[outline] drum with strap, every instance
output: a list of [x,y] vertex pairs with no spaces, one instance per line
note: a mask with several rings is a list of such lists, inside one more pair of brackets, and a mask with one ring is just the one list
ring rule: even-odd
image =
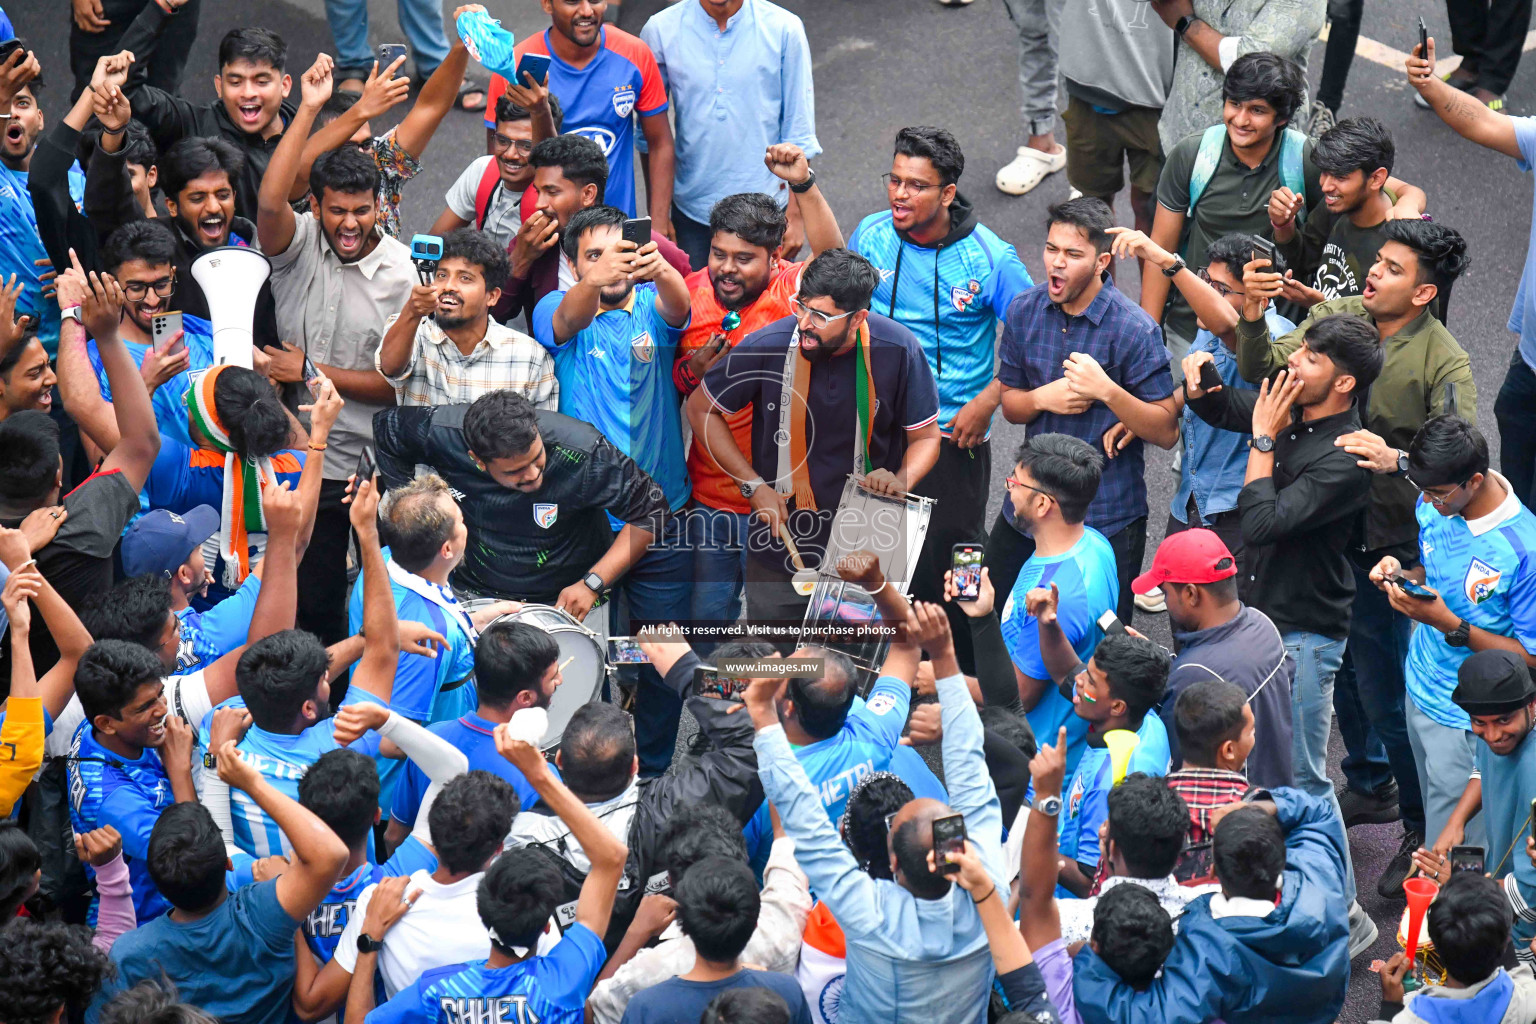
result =
[[[547,751],[557,747],[564,730],[578,708],[600,697],[606,669],[604,644],[598,635],[561,609],[547,605],[529,603],[520,610],[498,617],[487,628],[501,622],[523,623],[543,630],[553,638],[559,648],[559,663],[562,682],[556,689],[548,707],[549,727],[540,743],[541,748]],[[467,613],[497,603],[496,598],[476,598],[461,602]]]

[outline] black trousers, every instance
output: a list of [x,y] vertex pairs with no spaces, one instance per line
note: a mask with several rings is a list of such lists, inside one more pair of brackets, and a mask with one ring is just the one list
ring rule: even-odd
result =
[[[342,504],[347,481],[323,480],[321,489],[315,525],[310,542],[298,570],[297,626],[314,634],[328,646],[350,635],[347,616],[348,588],[347,557],[352,534],[347,505]],[[340,700],[338,692],[333,694],[333,702]]]
[[[967,618],[957,605],[944,602],[944,574],[950,567],[953,547],[961,543],[984,545],[987,535],[985,519],[991,468],[991,440],[972,448],[963,450],[944,438],[937,462],[912,492],[934,498],[925,542],[912,576],[911,591],[915,599],[936,603],[944,608],[950,621],[958,661],[964,673],[975,674],[974,658]],[[995,574],[989,573],[995,584]]]
[[1316,98],[1336,114],[1342,103],[1343,93],[1354,57],[1363,15],[1364,0],[1329,0],[1327,7],[1330,34],[1326,47],[1321,78]]
[[[99,57],[120,52],[119,44],[133,21],[151,0],[101,0],[103,14],[111,23],[100,33],[85,33],[74,22],[71,9],[67,4],[58,4],[70,24],[70,61],[74,82],[70,95],[71,103],[88,87]],[[147,84],[172,93],[178,92],[185,67],[197,33],[202,0],[189,0],[164,27],[150,62]]]
[[1532,14],[1532,0],[1447,0],[1446,5],[1454,52],[1462,57],[1461,69],[1476,76],[1476,85],[1498,95],[1506,93],[1519,63],[1525,38],[1530,26]]
[[[1017,531],[999,513],[988,539],[985,551],[985,563],[989,568],[989,576],[997,593],[998,613],[1011,590],[1022,567],[1035,550],[1034,540]],[[1119,591],[1116,613],[1122,624],[1131,625],[1135,606],[1131,583],[1140,572],[1146,544],[1147,517],[1143,516],[1107,538],[1115,554]]]

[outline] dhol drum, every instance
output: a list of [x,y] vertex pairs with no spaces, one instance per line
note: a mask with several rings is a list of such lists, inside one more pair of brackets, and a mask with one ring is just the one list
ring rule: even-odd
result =
[[[539,604],[525,604],[520,611],[501,616],[492,622],[519,622],[536,627],[551,635],[559,646],[562,681],[548,707],[549,727],[539,746],[546,751],[557,747],[564,730],[578,707],[599,698],[605,671],[605,647],[598,636],[560,608]],[[493,597],[465,600],[462,604],[468,613],[496,602]]]

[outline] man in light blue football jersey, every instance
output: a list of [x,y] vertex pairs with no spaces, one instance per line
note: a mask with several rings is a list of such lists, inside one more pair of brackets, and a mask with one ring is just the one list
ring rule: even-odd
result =
[[[1369,576],[1387,595],[1394,609],[1422,624],[1411,634],[1405,668],[1407,679],[1406,716],[1424,797],[1427,837],[1434,837],[1433,850],[1445,853],[1453,844],[1484,844],[1484,822],[1474,817],[1463,830],[1446,828],[1474,768],[1475,745],[1468,714],[1452,700],[1460,665],[1475,651],[1508,649],[1536,667],[1536,571],[1529,554],[1536,550],[1536,519],[1503,476],[1490,469],[1487,443],[1475,426],[1457,417],[1445,414],[1426,421],[1409,449],[1407,475],[1422,497],[1416,508],[1422,566],[1407,568],[1392,556],[1382,557]],[[1419,586],[1393,581],[1405,576]]]
[[[671,375],[679,340],[690,321],[691,301],[683,276],[663,258],[652,241],[639,248],[621,237],[626,215],[614,206],[597,205],[575,213],[562,234],[562,245],[579,279],[572,288],[545,295],[530,318],[535,338],[554,355],[561,394],[559,411],[589,423],[638,463],[664,494],[669,508],[676,514],[686,506],[691,492],[682,443],[680,397]],[[631,610],[630,622],[615,624],[619,633],[637,632],[641,621],[654,624],[682,621],[690,617],[692,593],[692,553],[686,542],[684,516],[673,516],[620,585]],[[664,774],[672,760],[681,703],[651,667],[641,665],[635,713],[642,776]],[[623,525],[609,518],[616,531]]]
[[509,736],[503,724],[496,733],[497,748],[521,772],[586,853],[590,867],[574,909],[574,921],[549,953],[536,955],[536,948],[563,890],[560,873],[541,851],[509,848],[486,870],[477,890],[477,912],[491,939],[487,959],[427,970],[384,1005],[374,1010],[374,977],[380,944],[392,922],[377,921],[372,911],[366,912],[348,1002],[349,1020],[369,1009],[367,1024],[453,1024],[460,1021],[539,1021],[545,1024],[580,1024],[587,995],[608,956],[601,937],[607,930],[628,852],[623,842],[553,774],[538,748]]
[[[1073,700],[1058,690],[1057,682],[1073,675],[1078,663],[1088,659],[1104,634],[1098,619],[1117,606],[1119,587],[1113,548],[1103,535],[1083,522],[1098,487],[1103,459],[1086,441],[1063,434],[1043,434],[1027,438],[1015,455],[1013,472],[1005,481],[1016,520],[1034,540],[1036,549],[1021,569],[1001,613],[1002,632],[1013,662],[1021,701],[1036,737],[1053,737],[1064,724],[1069,732],[1068,774],[1075,770],[1085,747],[1089,722],[1073,713]],[[1049,644],[1029,598],[1034,590],[1035,603],[1050,597],[1054,605],[1054,633],[1066,642]]]
[[[459,604],[448,577],[463,560],[469,535],[459,506],[444,479],[430,472],[388,492],[379,503],[381,528],[390,545],[383,550],[392,598],[398,619],[422,622],[447,640],[432,658],[403,649],[399,655],[388,707],[410,721],[426,724],[453,721],[476,708],[474,660],[478,631],[500,616],[521,607],[515,602],[501,601],[470,613]],[[394,789],[404,764],[387,756],[377,762],[381,779],[380,808],[387,811],[392,805]],[[349,604],[349,627],[355,632],[364,627],[364,579],[359,576]],[[368,687],[347,693],[344,704],[375,699]]]

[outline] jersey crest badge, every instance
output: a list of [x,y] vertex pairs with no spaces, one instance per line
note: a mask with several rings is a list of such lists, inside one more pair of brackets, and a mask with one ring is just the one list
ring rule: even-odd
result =
[[558,517],[558,503],[536,503],[533,507],[533,513],[535,521],[540,528],[549,529],[554,525]]
[[974,292],[963,286],[953,286],[950,291],[951,304],[959,312],[965,312],[975,296]]
[[615,88],[612,100],[612,107],[619,118],[628,118],[634,109],[636,101],[636,94],[633,85],[626,85]]
[[631,342],[633,353],[636,359],[645,363],[649,363],[653,360],[655,345],[648,331],[642,331],[639,335],[635,336]]
[[895,699],[891,694],[885,693],[874,694],[866,706],[871,715],[882,716],[895,707]]
[[1468,599],[1474,604],[1479,604],[1494,594],[1502,577],[1501,572],[1480,559],[1473,558],[1464,579],[1463,588]]

